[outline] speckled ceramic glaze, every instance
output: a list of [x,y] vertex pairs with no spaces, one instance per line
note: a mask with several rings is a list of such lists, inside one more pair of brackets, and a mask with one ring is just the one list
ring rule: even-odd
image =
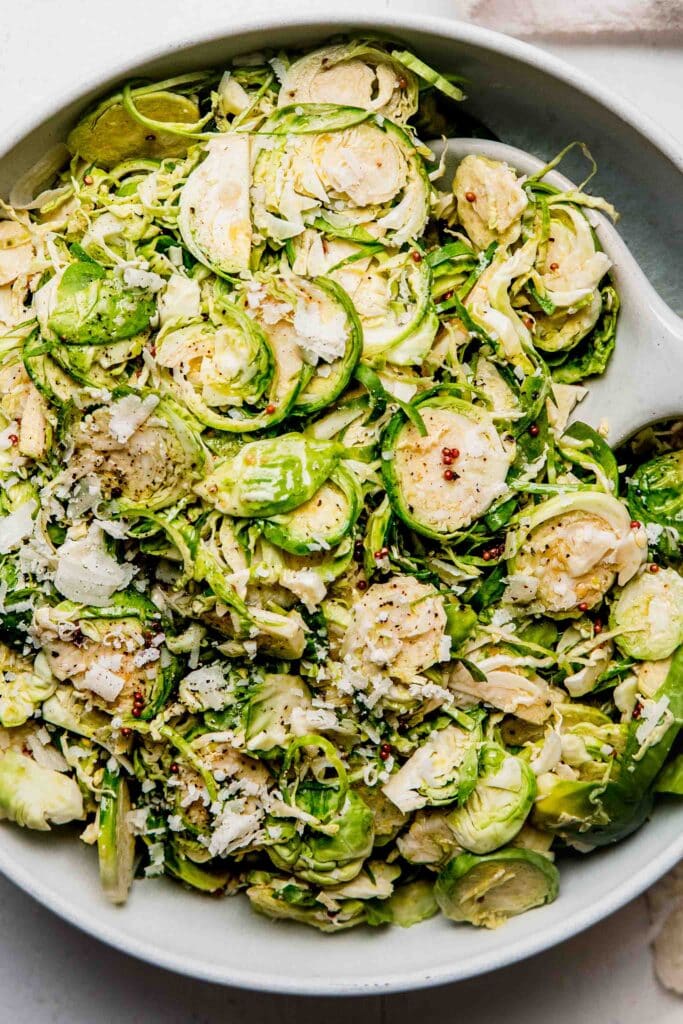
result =
[[[100,892],[95,854],[64,830],[47,836],[0,825],[0,868],[26,891],[71,922],[105,942],[164,967],[201,978],[249,988],[303,994],[367,994],[439,984],[486,972],[551,946],[594,923],[637,895],[683,855],[683,806],[661,804],[648,826],[615,848],[562,864],[561,896],[555,903],[521,916],[494,932],[452,925],[443,916],[408,930],[357,930],[328,937],[299,926],[274,923],[251,912],[246,900],[213,900],[192,894],[167,881],[137,882],[125,908],[109,907]],[[63,138],[78,113],[94,97],[131,74],[161,74],[221,64],[228,56],[260,47],[312,44],[344,29],[354,28],[402,38],[434,65],[459,71],[470,79],[471,111],[486,121],[503,140],[545,159],[577,137],[588,143],[601,169],[591,186],[614,202],[623,213],[620,231],[658,291],[673,305],[681,278],[678,233],[683,215],[683,180],[680,157],[666,136],[594,83],[547,54],[503,36],[445,20],[397,14],[346,18],[319,10],[315,15],[237,23],[227,11],[225,35],[181,40],[171,52],[151,54],[147,62],[130,68],[111,64],[97,80],[86,82],[79,94],[61,98],[51,110],[35,110],[0,161],[0,191],[4,189],[53,142]],[[616,437],[644,421],[674,412],[670,377],[682,380],[680,352],[671,340],[681,327],[631,259],[623,243],[601,224],[601,239],[613,260],[625,307],[613,366],[581,409],[593,422],[606,416]],[[568,174],[581,181],[582,171],[569,160]]]

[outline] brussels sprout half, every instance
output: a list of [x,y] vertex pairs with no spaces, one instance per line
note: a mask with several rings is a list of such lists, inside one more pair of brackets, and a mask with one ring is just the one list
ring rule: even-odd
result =
[[37,707],[54,694],[57,684],[50,671],[44,656],[40,653],[32,666],[29,660],[16,654],[0,642],[0,725],[6,728],[14,728],[22,725],[32,717]]
[[[394,510],[407,525],[422,535],[439,540],[450,539],[485,513],[506,490],[506,478],[511,462],[511,453],[505,449],[491,417],[484,409],[471,405],[442,388],[421,396],[413,402],[428,432],[423,436],[402,411],[395,414],[382,437],[382,450],[391,456],[382,460],[382,472],[386,490]],[[444,448],[458,451],[457,458],[445,470],[443,459]]]
[[156,309],[156,300],[148,289],[126,285],[124,276],[106,270],[97,263],[91,261],[71,263],[58,280],[46,324],[48,329],[70,344],[77,345],[107,344],[129,338],[147,328]]
[[361,354],[362,334],[353,305],[340,287],[324,277],[309,281],[289,274],[285,277],[271,275],[246,292],[247,315],[221,287],[215,289],[211,312],[216,324],[196,323],[161,335],[158,362],[169,370],[164,383],[205,425],[234,433],[251,432],[272,427],[291,415],[309,415],[333,402],[346,387]]
[[489,853],[509,843],[522,827],[532,807],[536,793],[535,775],[527,764],[495,744],[486,743],[480,754],[480,774],[474,789],[465,802],[455,810],[449,813],[447,820],[456,840],[465,850],[478,854]]
[[[65,601],[47,614],[44,608],[34,620],[34,633],[40,637],[48,671],[61,682],[71,682],[93,708],[92,715],[65,695],[65,687],[60,687],[41,709],[44,716],[56,715],[55,723],[101,742],[100,729],[107,733],[106,720],[98,719],[94,707],[113,714],[128,716],[133,713],[136,693],[140,695],[141,705],[135,716],[144,721],[153,719],[167,701],[178,675],[178,660],[166,650],[149,642],[154,638],[164,640],[159,621],[148,618],[138,621],[132,617],[119,617],[117,606],[110,609],[96,608],[86,609]],[[68,639],[59,639],[60,629]],[[103,745],[107,748],[112,741],[105,739]],[[116,602],[124,613],[123,602]]]
[[210,414],[212,407],[250,405],[258,403],[268,388],[273,372],[273,354],[267,340],[255,323],[233,304],[226,302],[221,307],[217,317],[222,323],[201,322],[174,328],[161,334],[157,340],[156,360],[159,365],[173,371],[173,380],[188,382],[182,393],[186,404],[208,426],[222,427],[222,416]]
[[[571,314],[578,309],[595,306],[598,287],[612,264],[608,256],[597,247],[597,242],[588,219],[581,209],[567,203],[553,201],[548,204],[549,223],[547,229],[547,238],[541,246],[536,260],[534,281],[537,295],[545,308],[550,314],[561,307]],[[600,312],[600,304],[588,317],[591,322],[588,331],[597,320]]]
[[373,584],[354,605],[341,646],[341,653],[345,663],[356,666],[363,676],[372,676],[381,670],[393,678],[406,683],[414,682],[419,674],[438,662],[447,660],[450,655],[451,642],[447,632],[448,619],[442,595],[431,586],[406,575],[397,575],[386,582]]
[[383,786],[383,792],[401,811],[408,812],[428,806],[439,806],[457,801],[462,804],[469,796],[475,787],[478,773],[478,748],[481,738],[479,729],[468,732],[454,725],[450,725],[436,733],[424,743]]
[[263,521],[262,526],[265,535],[270,542],[293,554],[304,555],[336,547],[353,528],[362,508],[362,493],[356,478],[341,465],[333,470],[330,477],[312,497],[292,511]]
[[434,885],[423,878],[398,886],[390,897],[381,903],[373,905],[367,909],[368,923],[373,925],[388,923],[406,928],[431,918],[438,913],[438,907],[434,893]]
[[42,717],[48,723],[75,735],[87,738],[114,756],[119,757],[125,756],[129,749],[131,742],[122,736],[120,731],[113,729],[111,715],[100,709],[90,707],[78,691],[67,685],[61,685],[50,698],[43,703],[41,710]]
[[142,353],[146,334],[142,333],[110,344],[86,345],[55,344],[50,347],[50,357],[73,381],[82,386],[81,397],[88,394],[88,389],[113,391],[120,387],[128,386],[136,380],[137,360]]
[[235,456],[220,463],[206,479],[195,487],[196,493],[225,514],[240,517],[261,517],[287,513],[308,501],[330,476],[340,458],[339,446],[332,442],[315,440],[296,433],[289,433],[273,439],[249,442]]
[[[68,138],[68,146],[71,151],[87,161],[108,169],[129,158],[136,157],[156,159],[183,156],[192,142],[188,138],[162,130],[151,132],[149,128],[131,115],[122,102],[122,96],[118,94],[107,99],[84,117],[72,130]],[[138,110],[146,117],[157,121],[192,125],[199,117],[199,110],[195,101],[181,94],[163,90],[147,90],[146,94],[134,93]]]
[[309,783],[299,785],[296,795],[296,805],[315,818],[323,817],[336,828],[317,831],[315,826],[308,826],[301,835],[294,825],[282,825],[284,839],[267,848],[267,854],[277,869],[290,872],[298,878],[323,886],[336,885],[350,881],[358,875],[365,859],[372,850],[374,835],[373,827],[374,815],[356,791],[348,791],[340,808],[330,816],[330,809],[338,806],[338,793],[330,787]]
[[439,324],[431,297],[432,279],[430,264],[417,249],[404,252],[394,252],[376,244],[362,244],[341,239],[325,238],[314,229],[308,229],[292,240],[290,245],[294,269],[309,274],[326,273],[343,288],[355,307],[362,329],[362,353],[364,363],[381,366],[386,363],[403,366],[420,365],[432,346]]
[[45,400],[58,408],[63,408],[73,401],[80,391],[77,383],[59,364],[52,355],[54,344],[45,340],[37,329],[25,339],[22,356],[25,369],[34,386]]
[[279,674],[266,674],[261,682],[251,688],[249,699],[244,716],[246,749],[261,755],[266,755],[277,748],[286,748],[293,737],[292,726],[293,713],[297,710],[308,710],[312,708],[309,689],[298,676]]
[[228,275],[249,270],[251,257],[252,233],[249,194],[251,177],[250,154],[251,139],[249,134],[229,133],[212,139],[207,145],[205,159],[188,177],[180,193],[178,225],[183,240],[188,249],[200,262],[219,275]]
[[399,124],[404,123],[416,112],[418,104],[418,85],[415,76],[400,60],[373,41],[354,40],[347,43],[319,48],[291,63],[284,77],[278,98],[278,106],[327,103],[360,108],[380,114]]
[[72,777],[37,763],[31,758],[14,750],[7,750],[0,758],[0,819],[8,819],[23,827],[41,831],[50,830],[50,823],[59,825],[84,818],[83,799],[78,785]]
[[[220,309],[220,323],[197,322],[184,326],[173,327],[161,333],[157,342],[157,362],[163,369],[163,386],[205,426],[232,432],[251,431],[273,425],[289,413],[300,384],[295,375],[291,380],[283,378],[279,364],[267,338],[256,322],[234,305],[226,302]],[[265,404],[277,406],[277,416],[264,413]]]
[[300,883],[294,883],[289,879],[273,876],[272,883],[265,878],[248,887],[246,893],[253,910],[272,919],[292,921],[314,927],[323,932],[333,934],[362,924],[365,920],[365,907],[362,901],[349,899],[328,905],[329,901],[323,902],[316,898],[315,890]]
[[598,289],[591,293],[586,301],[576,311],[558,310],[551,314],[535,313],[534,336],[534,344],[543,352],[567,352],[574,348],[593,328],[597,322],[602,311],[602,295]]
[[400,811],[393,802],[386,797],[378,785],[371,786],[360,784],[353,787],[358,791],[366,805],[374,812],[374,848],[380,849],[388,845],[396,836],[409,819],[407,815]]
[[440,870],[454,856],[462,851],[449,824],[449,809],[439,810],[425,808],[416,812],[408,828],[398,836],[396,844],[401,856],[410,864],[418,866],[423,865],[433,870]]
[[[26,368],[25,348],[23,353],[24,364],[28,377],[22,372],[20,351],[17,347],[5,362],[4,371],[11,376],[5,387],[0,382],[0,409],[9,411],[11,421],[16,423],[16,453],[30,460],[44,462],[53,446],[55,437],[54,427],[56,418],[50,408],[50,388],[41,387],[40,372],[36,383]],[[17,495],[22,489],[21,484],[12,485],[13,470],[18,467],[6,447],[0,456],[0,478],[7,480],[8,489]],[[12,430],[5,417],[0,410],[0,423],[4,422],[5,430]],[[8,512],[17,510],[17,501],[11,509],[7,502],[3,503]],[[33,340],[35,336],[32,332],[29,337]],[[31,487],[27,483],[24,488]]]
[[185,411],[169,398],[155,400],[157,396],[125,393],[110,405],[103,405],[86,415],[73,430],[75,449],[73,465],[80,468],[83,475],[94,473],[99,478],[103,495],[113,513],[124,515],[161,509],[177,502],[189,492],[192,482],[200,475],[205,463],[206,454],[193,422]]
[[[619,297],[611,282],[601,285],[600,294],[602,307],[600,315],[593,329],[576,345],[569,350],[563,348],[551,353],[546,348],[546,359],[552,370],[553,379],[558,383],[573,384],[594,376],[598,376],[605,372],[616,343],[616,334],[620,303]],[[571,315],[565,322],[570,325]]]
[[539,610],[550,616],[575,616],[599,603],[616,579],[623,585],[635,574],[647,556],[647,543],[644,531],[632,523],[629,513],[621,502],[609,494],[587,490],[561,495],[541,503],[520,518],[517,528],[507,538],[508,573],[511,578],[522,579],[527,583],[526,603],[530,611]]
[[212,865],[205,867],[192,861],[174,844],[166,844],[164,851],[164,868],[167,873],[182,883],[203,893],[214,894],[219,894],[225,890],[231,880],[231,874],[229,870],[217,868]]
[[628,504],[633,515],[646,523],[655,524],[676,534],[679,541],[683,538],[683,450],[665,453],[639,466],[633,473],[628,485]]
[[623,654],[642,660],[656,660],[666,658],[683,642],[683,579],[675,569],[660,568],[656,574],[645,572],[627,583],[612,606],[610,616],[610,629],[619,631],[614,640]]
[[[305,285],[304,295],[300,297],[294,316],[294,325],[303,341],[304,353],[309,360],[313,358],[315,369],[296,396],[293,410],[296,415],[308,416],[325,408],[338,398],[347,386],[361,355],[363,344],[363,333],[354,305],[341,287],[332,280],[320,277]],[[330,335],[325,337],[331,327]]]
[[[287,271],[276,274],[268,273],[256,284],[250,284],[246,291],[246,305],[268,338],[282,376],[300,381],[291,410],[295,414],[306,416],[324,408],[337,398],[346,387],[361,355],[362,343],[362,330],[353,304],[342,288],[331,279],[320,275],[311,281]],[[278,395],[272,394],[271,405],[279,406]]]
[[[683,645],[673,656],[666,678],[646,706],[648,716],[642,721],[635,719],[619,727],[611,726],[612,740],[619,740],[613,756],[605,757],[597,778],[564,779],[550,773],[538,777],[538,795],[532,814],[532,823],[541,830],[552,832],[586,850],[620,840],[640,827],[649,815],[652,805],[652,786],[666,759],[683,723]],[[601,739],[600,750],[605,745]]]
[[485,645],[468,652],[460,651],[462,661],[450,667],[448,675],[449,686],[454,692],[467,698],[473,703],[480,702],[530,723],[541,724],[553,714],[553,692],[550,686],[531,666],[522,664],[518,653],[506,646],[496,647]]
[[428,219],[431,188],[424,162],[410,136],[391,121],[358,108],[316,104],[296,105],[278,109],[260,129],[267,144],[255,142],[258,154],[253,172],[252,213],[256,230],[276,243],[284,243],[312,225],[326,234],[366,241],[377,239],[398,247],[420,236]]
[[454,857],[438,876],[434,890],[437,903],[443,914],[451,920],[491,928],[500,926],[511,917],[554,901],[559,889],[559,874],[553,863],[546,857],[533,851],[511,847],[481,857],[467,853]]
[[107,766],[102,782],[102,794],[99,807],[99,828],[97,842],[101,882],[103,890],[110,901],[115,904],[125,904],[133,880],[135,852],[135,839],[129,827],[127,816],[131,808],[130,796],[127,782],[120,770],[113,771]]
[[493,241],[508,246],[519,239],[522,227],[522,216],[529,202],[528,197],[517,177],[516,172],[505,163],[477,155],[468,155],[459,163],[453,183],[453,191],[456,199],[458,218],[470,238],[479,249],[486,249]]

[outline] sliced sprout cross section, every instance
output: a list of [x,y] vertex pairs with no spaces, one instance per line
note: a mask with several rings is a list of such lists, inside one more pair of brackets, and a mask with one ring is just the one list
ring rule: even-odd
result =
[[[434,393],[421,397],[417,406],[426,431],[423,435],[416,425],[401,412],[397,413],[388,426],[383,442],[384,449],[392,456],[384,461],[382,468],[386,488],[396,512],[406,524],[425,536],[437,539],[450,539],[488,511],[494,502],[506,493],[506,478],[513,454],[505,447],[492,419],[486,410],[458,398],[447,389],[437,389]],[[444,465],[444,448],[459,453],[451,464]]]

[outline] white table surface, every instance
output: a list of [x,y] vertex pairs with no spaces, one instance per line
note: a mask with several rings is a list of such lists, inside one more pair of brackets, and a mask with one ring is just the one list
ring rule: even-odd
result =
[[[346,1024],[352,1014],[365,1024],[450,1022],[456,1018],[481,1024],[548,1024],[682,1024],[683,1001],[663,990],[653,979],[647,941],[649,922],[642,897],[589,931],[523,964],[453,986],[403,995],[349,1000],[291,998],[251,994],[178,977],[115,952],[64,923],[0,877],[0,1022],[15,1024],[201,1024],[247,1020],[259,1024]],[[2,1],[0,16],[0,132],[22,118],[22,110],[75,85],[115,52],[117,61],[143,54],[151,47],[185,34],[230,26],[230,11],[245,8],[235,0],[30,0]],[[575,65],[629,99],[683,143],[683,53],[664,41],[657,43],[542,43],[545,48]],[[251,0],[249,11],[295,7],[293,0]],[[374,9],[391,5],[389,0],[381,0]]]

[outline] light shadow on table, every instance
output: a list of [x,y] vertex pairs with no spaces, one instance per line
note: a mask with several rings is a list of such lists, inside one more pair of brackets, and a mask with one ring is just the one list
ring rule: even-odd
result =
[[[348,999],[319,998],[309,999],[248,993],[179,977],[116,952],[67,925],[0,878],[0,926],[13,953],[0,964],[3,1021],[27,1021],[26,1008],[31,1006],[31,1024],[213,1024],[225,1022],[256,1024],[350,1024],[446,1024],[454,1020],[490,1024],[523,1022],[527,1024],[629,1024],[646,1021],[658,1024],[681,1024],[682,1002],[653,985],[649,952],[646,945],[648,922],[642,901],[637,901],[594,928],[551,951],[520,964],[483,977],[447,987],[389,996]],[[32,978],[25,968],[18,978],[12,962],[34,965]],[[615,973],[629,980],[623,987],[613,985]],[[330,965],[333,970],[334,940],[329,941]]]

